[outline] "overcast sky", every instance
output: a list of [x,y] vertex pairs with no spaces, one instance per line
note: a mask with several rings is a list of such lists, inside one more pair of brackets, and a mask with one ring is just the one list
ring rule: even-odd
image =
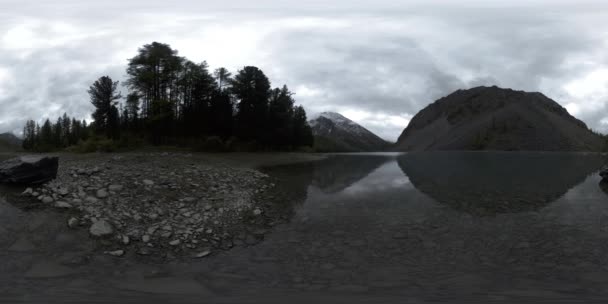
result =
[[268,75],[274,86],[288,85],[296,94],[297,102],[304,105],[310,117],[323,111],[337,111],[390,140],[395,140],[414,114],[433,101],[457,89],[483,85],[495,85],[530,91],[540,91],[558,102],[594,129],[608,132],[608,1],[491,1],[487,0],[449,1],[358,1],[348,0],[302,1],[284,0],[176,1],[110,0],[98,1],[72,0],[0,0],[0,132],[11,131],[19,133],[26,119],[42,120],[48,117],[54,119],[62,113],[88,119],[91,111],[86,90],[99,76],[108,75],[117,80],[124,80],[127,59],[134,56],[139,47],[153,41],[168,43],[182,55],[196,62],[206,60],[212,68],[224,66],[234,72],[246,65],[257,65]]

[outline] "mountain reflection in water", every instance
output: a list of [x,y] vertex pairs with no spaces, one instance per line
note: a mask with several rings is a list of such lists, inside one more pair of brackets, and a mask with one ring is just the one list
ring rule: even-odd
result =
[[398,158],[399,165],[415,187],[437,201],[451,206],[456,209],[479,215],[537,210],[561,197],[570,189],[584,181],[588,176],[597,172],[604,162],[604,158],[601,154],[527,152],[523,153],[495,152],[428,152],[424,153],[411,153],[403,155]]
[[[309,164],[288,165],[280,168],[284,177],[298,183],[298,192],[309,205],[307,209],[313,211],[318,203],[326,204],[330,201],[351,206],[364,206],[390,210],[397,214],[401,211],[410,212],[414,209],[427,209],[438,204],[448,206],[456,211],[481,216],[532,211],[542,208],[562,197],[571,189],[580,184],[596,173],[605,162],[605,157],[599,154],[589,153],[499,152],[425,152],[421,153],[347,154],[330,155],[327,159]],[[608,192],[608,185],[603,183],[598,187],[596,183],[594,188]],[[308,191],[302,191],[304,184],[308,184]],[[339,212],[358,212],[352,210]]]
[[608,181],[604,180],[603,180],[601,181],[600,181],[599,185],[603,192],[604,191],[607,195],[608,193]]
[[342,191],[352,185],[369,175],[372,171],[376,170],[384,163],[391,159],[381,155],[367,155],[364,157],[354,154],[337,155],[314,163],[314,170],[312,184],[326,193],[334,193]]

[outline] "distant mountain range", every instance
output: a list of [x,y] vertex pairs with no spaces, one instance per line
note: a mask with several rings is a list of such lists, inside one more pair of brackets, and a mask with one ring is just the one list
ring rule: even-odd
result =
[[316,118],[308,122],[312,129],[315,141],[314,147],[317,152],[360,152],[383,151],[391,147],[389,143],[370,131],[358,124],[338,113],[332,112],[323,112]]
[[466,90],[459,90],[434,102],[416,114],[400,136],[393,150],[401,151],[446,150],[518,150],[541,151],[599,151],[605,148],[606,141],[603,137],[593,132],[581,121],[569,114],[567,110],[541,93],[532,93],[499,88],[495,87],[478,87]]
[[0,151],[13,151],[18,150],[20,149],[22,144],[22,140],[11,133],[3,133],[1,134],[0,135]]

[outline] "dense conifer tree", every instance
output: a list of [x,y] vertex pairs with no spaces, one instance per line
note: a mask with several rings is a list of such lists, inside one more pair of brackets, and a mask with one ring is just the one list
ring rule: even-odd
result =
[[93,122],[90,129],[86,121],[68,117],[66,113],[57,119],[56,124],[47,119],[40,128],[34,121],[28,121],[24,128],[24,148],[44,150],[64,148],[88,140],[93,130],[98,138],[106,138],[118,142],[128,142],[131,137],[144,138],[153,144],[191,144],[213,138],[216,143],[222,139],[246,143],[255,142],[258,148],[287,150],[312,144],[312,134],[303,108],[295,105],[294,94],[286,87],[271,89],[270,81],[261,69],[247,65],[233,76],[226,68],[221,67],[211,73],[206,62],[196,63],[179,56],[177,51],[166,44],[154,42],[141,47],[135,56],[128,61],[126,86],[129,91],[123,104],[119,102],[122,98],[118,90],[119,83],[106,76],[99,78],[89,87],[90,102],[94,105]]
[[232,82],[231,90],[235,97],[238,103],[237,107],[238,109],[236,125],[236,135],[243,140],[255,140],[259,143],[264,143],[269,136],[265,134],[266,130],[266,123],[268,107],[268,102],[270,90],[270,82],[264,73],[256,67],[251,66],[247,66],[240,70],[237,74]]
[[120,93],[117,93],[118,81],[114,82],[109,76],[103,76],[93,83],[89,89],[88,92],[90,96],[90,100],[95,108],[95,110],[92,115],[94,122],[96,133],[105,135],[112,138],[112,129],[111,125],[115,122],[110,120],[116,118],[113,116],[116,108],[116,104],[121,97]]

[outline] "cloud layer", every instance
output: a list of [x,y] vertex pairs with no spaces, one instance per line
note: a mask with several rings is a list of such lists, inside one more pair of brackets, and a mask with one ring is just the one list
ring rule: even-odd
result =
[[105,74],[119,80],[124,79],[126,63],[141,45],[155,41],[169,43],[192,61],[207,60],[212,68],[224,66],[233,71],[245,65],[256,65],[263,69],[276,87],[287,83],[311,116],[322,111],[338,111],[389,140],[395,140],[414,114],[432,101],[457,89],[483,85],[496,85],[531,91],[539,91],[556,100],[594,129],[608,132],[608,54],[605,50],[608,42],[608,5],[600,2],[534,1],[515,1],[508,4],[489,4],[485,1],[428,1],[333,1],[330,6],[321,1],[257,1],[255,6],[249,1],[232,1],[228,4],[203,1],[156,2],[110,0],[95,5],[72,0],[45,2],[4,0],[0,7],[0,131],[19,132],[26,119],[55,118],[64,112],[86,119],[91,111],[86,90],[95,79]]

